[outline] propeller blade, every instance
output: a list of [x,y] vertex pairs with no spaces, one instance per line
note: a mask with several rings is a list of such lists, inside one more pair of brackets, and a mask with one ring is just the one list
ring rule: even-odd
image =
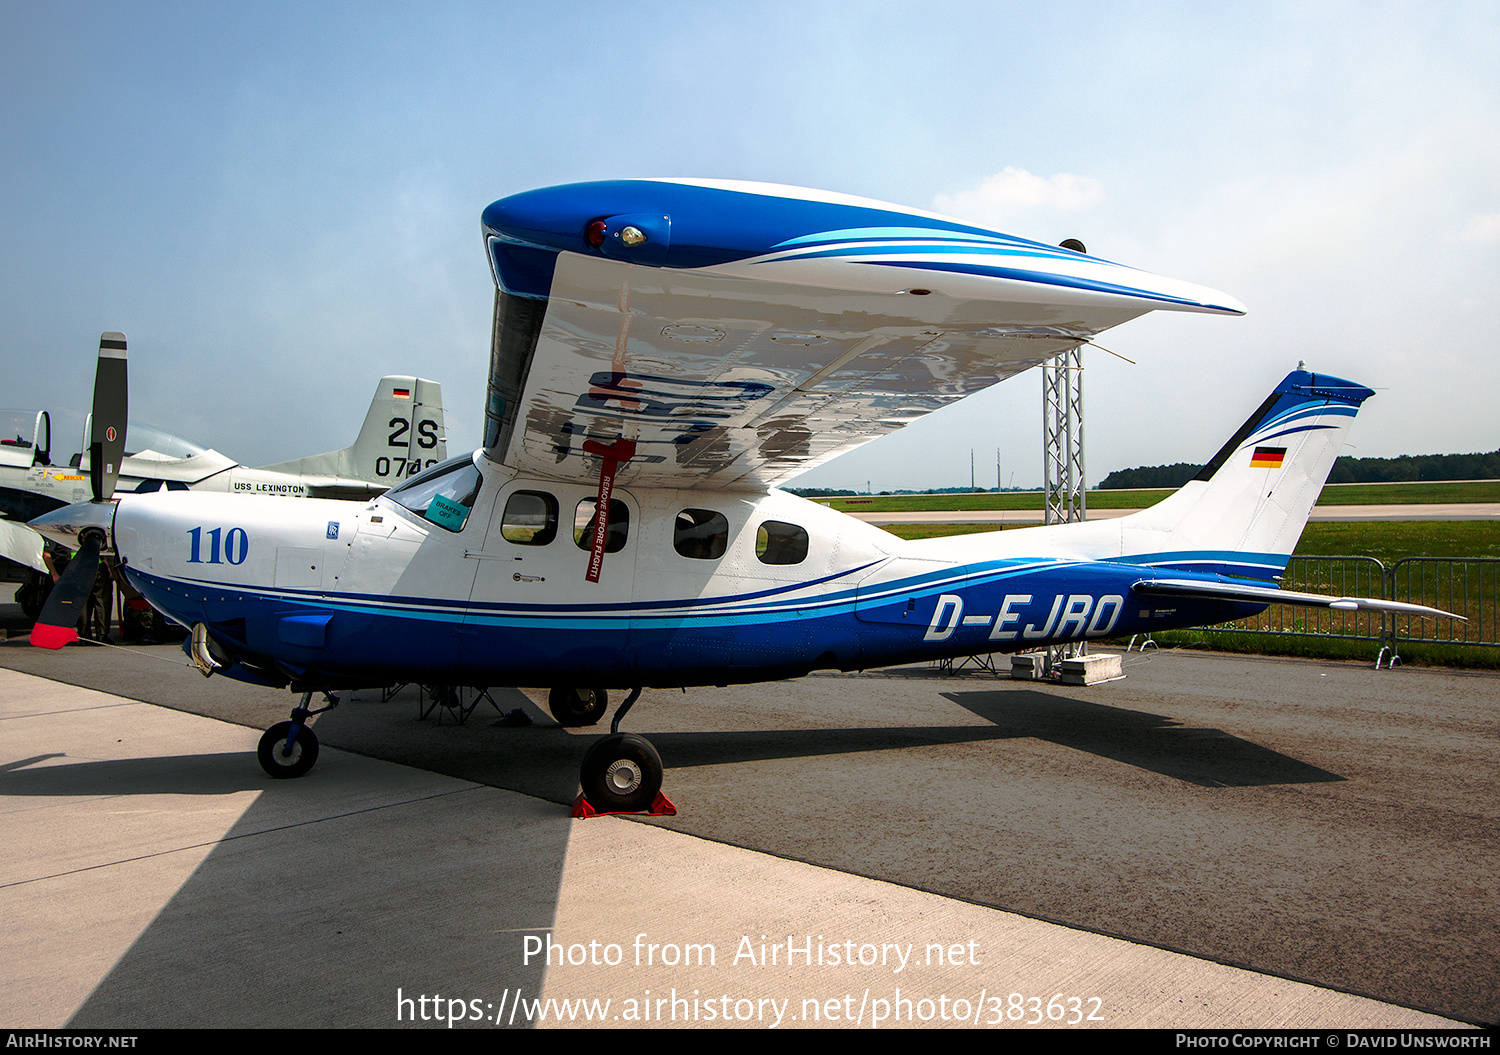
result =
[[98,534],[89,532],[83,540],[77,553],[69,563],[54,586],[32,631],[30,644],[42,648],[59,649],[70,642],[78,639],[77,626],[83,615],[98,572],[100,561],[101,540]]
[[108,500],[113,496],[124,454],[128,408],[126,344],[125,335],[116,331],[101,334],[91,417],[90,464],[92,494],[95,501]]

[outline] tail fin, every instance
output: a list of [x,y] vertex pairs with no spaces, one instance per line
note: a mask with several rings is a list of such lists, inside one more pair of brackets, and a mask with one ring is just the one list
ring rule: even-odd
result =
[[1298,365],[1193,480],[1160,504],[1120,521],[1124,554],[1159,557],[1148,564],[1269,579],[1283,571],[1344,443],[1344,434],[1364,400],[1375,393],[1362,385],[1301,369]]
[[446,459],[446,439],[439,383],[412,377],[386,377],[381,380],[356,443],[344,452],[348,457],[348,471],[343,475],[390,484]]
[[267,466],[268,470],[305,474],[321,474],[361,480],[390,486],[446,458],[446,441],[440,383],[408,376],[387,376],[380,381],[358,438],[350,448]]

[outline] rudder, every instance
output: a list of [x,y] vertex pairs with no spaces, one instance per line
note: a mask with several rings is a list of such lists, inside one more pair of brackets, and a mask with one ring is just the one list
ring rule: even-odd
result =
[[1161,562],[1197,570],[1269,578],[1283,571],[1344,443],[1345,431],[1373,390],[1346,380],[1302,369],[1299,363],[1192,481],[1160,504],[1122,521],[1125,553],[1183,554],[1183,560]]
[[348,448],[263,467],[270,470],[306,474],[322,474],[392,486],[426,468],[446,459],[446,440],[440,383],[410,376],[388,376],[381,379],[355,443]]
[[415,377],[387,376],[380,381],[358,438],[346,452],[348,469],[345,475],[392,485],[446,459],[445,435],[440,383]]

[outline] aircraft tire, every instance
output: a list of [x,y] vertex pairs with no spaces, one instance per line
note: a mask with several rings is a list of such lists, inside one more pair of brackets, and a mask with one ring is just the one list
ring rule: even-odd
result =
[[579,727],[597,724],[608,709],[608,695],[605,689],[566,687],[558,687],[550,690],[548,701],[549,710],[557,722],[564,727]]
[[304,726],[297,736],[293,748],[294,753],[291,759],[284,758],[282,751],[292,726],[291,721],[283,721],[272,726],[263,734],[258,747],[258,760],[265,773],[277,779],[301,777],[312,769],[317,760],[319,751],[318,740],[310,727]]
[[647,739],[634,734],[617,733],[604,736],[590,747],[584,757],[581,768],[581,786],[586,798],[597,812],[638,812],[648,810],[662,787],[663,768],[660,756]]
[[14,597],[21,606],[25,617],[33,623],[39,617],[53,584],[51,578],[31,569],[27,569],[27,578]]

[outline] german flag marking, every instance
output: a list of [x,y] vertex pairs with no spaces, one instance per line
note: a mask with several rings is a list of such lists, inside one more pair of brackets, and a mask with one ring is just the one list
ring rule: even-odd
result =
[[1274,469],[1282,467],[1286,451],[1285,447],[1268,447],[1262,446],[1256,448],[1252,456],[1250,464],[1252,468],[1261,468]]

